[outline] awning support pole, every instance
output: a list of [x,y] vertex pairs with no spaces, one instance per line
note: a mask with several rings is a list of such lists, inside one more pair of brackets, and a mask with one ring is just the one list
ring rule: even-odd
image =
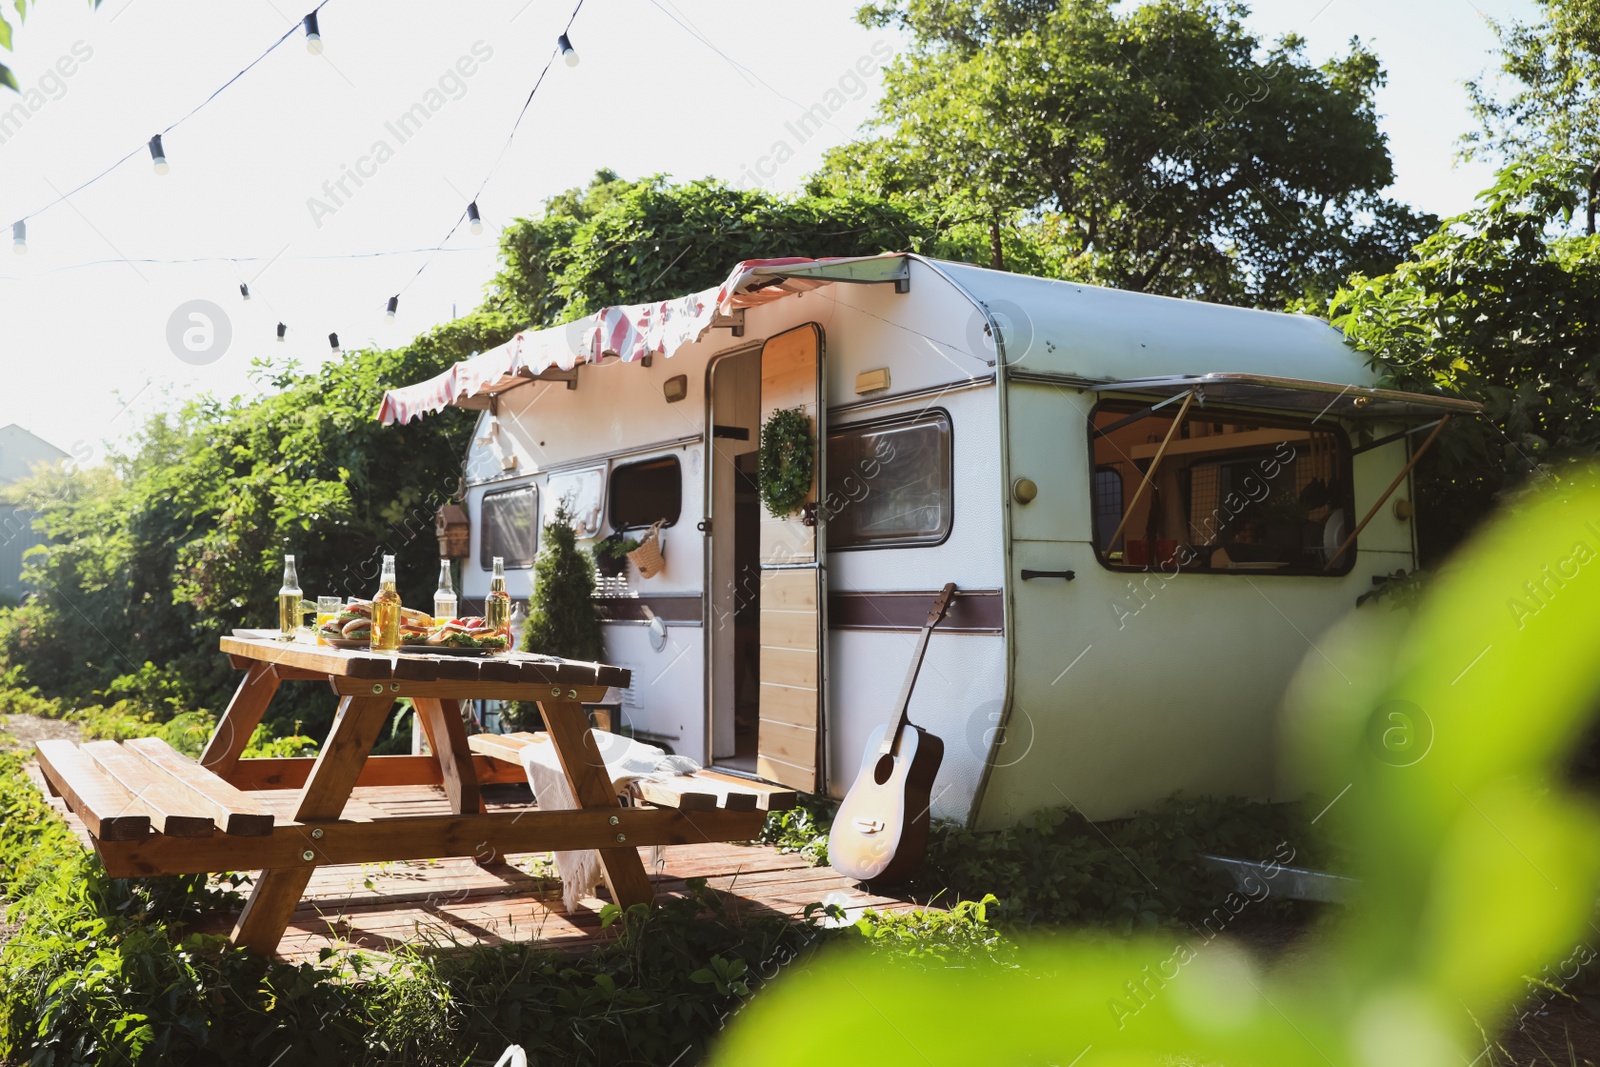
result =
[[1414,435],[1433,428],[1439,424],[1439,420],[1434,420],[1393,433],[1381,438],[1366,443],[1349,450],[1352,457]]
[[1413,455],[1389,486],[1335,552],[1328,558],[1323,568],[1324,572],[1331,570],[1335,564],[1351,546],[1359,535],[1396,490],[1408,477],[1413,469],[1431,446],[1449,420],[1450,415],[1443,415],[1422,445]]
[[1192,390],[1185,395],[1185,399],[1166,436],[1154,457],[1115,531],[1105,546],[1105,551],[1110,551],[1115,545],[1159,467],[1168,447],[1182,425],[1196,393]]

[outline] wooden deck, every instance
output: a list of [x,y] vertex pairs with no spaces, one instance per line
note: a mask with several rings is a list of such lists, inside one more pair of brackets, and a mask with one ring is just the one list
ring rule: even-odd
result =
[[[433,949],[537,941],[561,950],[582,951],[611,937],[598,923],[603,899],[587,899],[571,914],[562,905],[559,882],[548,854],[519,854],[481,865],[470,859],[419,860],[317,868],[279,946],[278,957],[293,962],[314,961],[323,948],[359,948],[382,953],[403,945]],[[798,918],[806,905],[840,893],[849,919],[868,909],[895,911],[915,907],[900,899],[868,893],[829,867],[811,867],[801,857],[758,845],[713,842],[664,847],[660,866],[652,864],[651,848],[639,851],[660,898],[684,893],[686,879],[701,877],[749,914],[776,913]],[[450,813],[442,786],[358,787],[345,809],[347,814],[420,815]],[[259,790],[249,794],[282,818],[292,815],[296,790]],[[238,914],[236,909],[205,916],[197,926],[204,932],[228,935]],[[59,798],[49,798],[89,848],[88,831]],[[516,810],[520,805],[487,797],[489,811]],[[29,769],[40,792],[50,795],[36,766]]]

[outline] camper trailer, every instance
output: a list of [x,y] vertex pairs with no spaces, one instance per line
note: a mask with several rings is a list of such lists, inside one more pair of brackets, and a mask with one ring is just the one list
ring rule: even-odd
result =
[[[945,582],[959,590],[933,638],[909,707],[912,721],[941,738],[946,752],[933,791],[934,816],[988,828],[1044,807],[1072,805],[1093,819],[1120,817],[1175,793],[1285,797],[1274,755],[1274,719],[1289,677],[1326,629],[1389,576],[1415,565],[1409,469],[1444,418],[1473,411],[1471,403],[1382,390],[1365,358],[1319,319],[1123,292],[903,254],[859,259],[742,262],[721,287],[666,303],[609,309],[567,325],[525,333],[430,380],[389,391],[380,417],[400,423],[455,404],[481,411],[465,460],[463,597],[484,597],[493,556],[504,558],[514,597],[528,596],[542,526],[566,500],[581,544],[655,529],[665,566],[647,579],[635,565],[599,581],[607,660],[633,672],[620,700],[621,726],[705,764],[837,798],[851,786],[869,733],[892,716],[917,631]],[[761,504],[761,431],[776,412],[800,408],[811,425],[815,475],[797,510],[776,516]]]

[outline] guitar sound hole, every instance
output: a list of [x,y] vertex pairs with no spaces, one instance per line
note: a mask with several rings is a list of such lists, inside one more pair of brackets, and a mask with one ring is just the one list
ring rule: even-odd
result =
[[881,785],[885,784],[892,775],[894,767],[894,758],[889,755],[882,755],[875,765],[873,774],[876,784]]

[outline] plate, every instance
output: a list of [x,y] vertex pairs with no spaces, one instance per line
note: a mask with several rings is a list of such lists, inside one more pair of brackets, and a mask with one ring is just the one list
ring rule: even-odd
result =
[[1345,512],[1342,508],[1333,511],[1325,521],[1323,531],[1323,549],[1325,561],[1332,558],[1343,543],[1347,535]]
[[370,650],[370,639],[348,640],[344,639],[322,638],[326,646],[347,650]]

